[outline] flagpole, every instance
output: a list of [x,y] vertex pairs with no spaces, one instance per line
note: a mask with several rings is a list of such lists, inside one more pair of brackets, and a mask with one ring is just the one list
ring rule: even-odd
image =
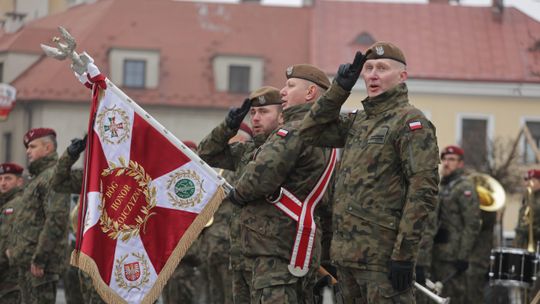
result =
[[227,195],[233,187],[211,167],[205,162],[194,152],[156,120],[114,84],[106,77],[107,90],[110,90],[117,94],[121,99],[131,105],[136,113],[145,118],[147,122],[178,147],[183,151],[181,152],[188,156],[193,160],[198,160],[198,164],[203,168],[205,172],[215,179],[223,188]]

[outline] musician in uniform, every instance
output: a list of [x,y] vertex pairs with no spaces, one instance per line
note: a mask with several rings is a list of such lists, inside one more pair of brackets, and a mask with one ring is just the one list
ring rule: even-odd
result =
[[466,303],[467,282],[465,272],[468,268],[474,244],[480,230],[480,213],[478,197],[474,183],[464,175],[464,151],[460,147],[453,145],[445,148],[441,151],[442,173],[439,192],[439,207],[437,218],[438,230],[435,236],[432,257],[432,268],[434,280],[442,282],[444,286],[442,296],[451,298],[453,303]]

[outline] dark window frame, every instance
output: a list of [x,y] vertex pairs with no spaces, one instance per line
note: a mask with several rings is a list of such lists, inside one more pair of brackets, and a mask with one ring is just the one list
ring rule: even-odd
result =
[[[129,59],[125,58],[123,62],[123,86],[125,87],[139,89],[144,89],[146,86],[147,63],[147,60],[141,59]],[[128,75],[132,76],[132,72],[128,70],[130,64],[141,64],[142,62],[142,77],[141,81],[137,82],[138,83],[132,82],[134,80],[128,80]]]
[[[228,67],[228,91],[231,93],[236,93],[240,94],[249,93],[251,88],[250,87],[250,81],[252,70],[252,66],[243,64],[230,64]],[[241,74],[244,73],[244,75]]]

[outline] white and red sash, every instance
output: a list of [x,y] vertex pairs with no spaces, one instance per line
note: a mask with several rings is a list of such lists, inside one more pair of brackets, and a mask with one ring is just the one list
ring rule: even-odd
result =
[[304,202],[300,201],[296,196],[286,189],[281,187],[279,197],[270,202],[292,219],[297,222],[297,230],[293,249],[288,268],[291,274],[297,277],[305,276],[308,272],[316,230],[316,224],[314,218],[314,211],[324,194],[329,184],[334,169],[336,164],[336,149],[332,149],[329,161],[323,173],[314,188],[307,197]]

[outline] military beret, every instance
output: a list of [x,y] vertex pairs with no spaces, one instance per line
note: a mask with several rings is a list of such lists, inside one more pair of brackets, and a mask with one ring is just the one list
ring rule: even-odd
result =
[[278,89],[274,87],[268,86],[264,86],[252,92],[249,98],[251,102],[251,106],[254,107],[264,106],[271,105],[281,105],[282,103],[280,94]]
[[330,87],[330,82],[328,78],[324,72],[318,68],[312,65],[308,64],[299,64],[288,67],[286,71],[286,75],[287,79],[292,78],[298,78],[310,81],[316,84],[326,90]]
[[197,150],[198,147],[196,143],[192,141],[188,140],[184,141],[182,141],[184,145],[185,145],[189,148],[195,150]]
[[249,136],[253,137],[253,133],[252,130],[246,123],[242,122],[239,129],[243,131],[249,135]]
[[13,163],[4,163],[0,164],[0,175],[5,174],[10,174],[21,175],[23,172],[23,167],[17,164]]
[[527,174],[526,179],[531,179],[533,178],[540,179],[540,170],[536,169],[532,169],[528,171],[527,170]]
[[461,156],[464,156],[464,150],[458,146],[454,145],[451,145],[444,148],[441,153],[441,158],[448,154],[453,154]]
[[31,129],[24,135],[23,140],[25,147],[28,147],[28,144],[35,139],[47,136],[51,136],[56,137],[56,133],[53,129],[47,128],[33,128],[35,129]]
[[377,42],[371,46],[366,52],[365,57],[366,60],[375,59],[381,59],[383,58],[392,59],[402,63],[406,65],[405,57],[402,51],[398,47],[391,43],[387,42]]

